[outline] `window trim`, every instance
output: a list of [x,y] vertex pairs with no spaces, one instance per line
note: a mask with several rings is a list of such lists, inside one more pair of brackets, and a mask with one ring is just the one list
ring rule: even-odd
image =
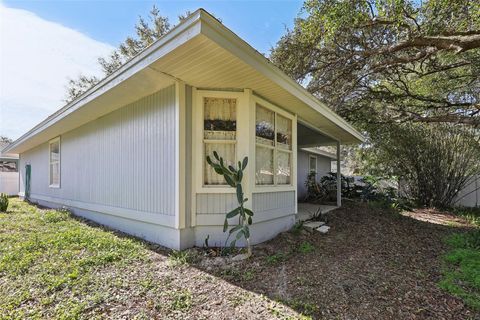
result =
[[[317,174],[318,172],[318,165],[317,160],[318,162],[317,156],[315,155],[310,154],[309,157],[309,166],[308,164],[309,169],[309,173],[313,171]],[[315,169],[313,170],[312,169],[310,165],[311,165],[311,159],[315,159]]]
[[[296,134],[296,124],[297,120],[296,116],[275,105],[259,96],[253,95],[253,121],[252,125],[253,131],[253,142],[254,146],[253,151],[253,164],[256,164],[256,149],[257,145],[256,138],[256,112],[257,104],[275,113],[275,134],[274,138],[275,144],[274,146],[260,145],[262,147],[270,148],[274,150],[274,171],[276,171],[277,165],[277,154],[278,150],[281,152],[286,152],[291,154],[290,161],[290,184],[277,184],[277,175],[274,173],[274,184],[261,185],[256,183],[255,175],[253,178],[253,193],[271,192],[294,191],[296,190],[296,165],[297,157]],[[276,147],[277,115],[280,115],[292,121],[292,136],[291,149],[288,150]],[[256,166],[254,165],[253,173],[256,174]]]
[[[228,140],[228,143],[235,143],[235,158],[237,163],[239,156],[239,146],[242,142],[239,138],[241,130],[240,128],[244,126],[243,119],[239,110],[246,108],[246,100],[244,91],[229,91],[196,89],[193,93],[194,95],[192,106],[192,113],[193,119],[192,123],[194,127],[192,131],[194,136],[192,141],[194,145],[194,153],[193,157],[195,176],[196,193],[236,193],[235,189],[227,185],[204,185],[204,166],[207,165],[206,161],[203,157],[205,152],[204,145],[205,145],[204,132],[204,114],[203,101],[204,97],[219,98],[236,99],[236,140]],[[215,143],[221,143],[225,140],[215,140]]]
[[[57,189],[61,188],[61,143],[60,136],[56,137],[56,138],[49,140],[48,149],[48,176],[49,188],[53,188]],[[58,166],[59,170],[58,175],[58,184],[53,184],[51,181],[51,168],[52,164],[51,155],[51,145],[57,142],[58,142],[59,157],[58,158]]]

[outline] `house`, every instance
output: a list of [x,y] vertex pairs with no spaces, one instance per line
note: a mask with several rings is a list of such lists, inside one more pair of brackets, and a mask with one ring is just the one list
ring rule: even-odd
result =
[[251,232],[251,242],[255,244],[269,239],[293,226],[297,209],[297,161],[299,148],[326,145],[358,143],[364,138],[355,129],[204,10],[199,9],[164,36],[74,101],[57,111],[7,147],[6,151],[20,153],[20,195],[45,206],[69,208],[76,214],[122,231],[171,248],[180,249],[202,244],[208,235],[210,245],[223,245],[226,237],[222,230],[224,215],[236,205],[235,192],[205,163],[205,157],[215,150],[230,163],[248,156],[250,161],[245,172],[244,191],[255,214]]
[[299,148],[297,156],[297,197],[298,201],[303,201],[307,195],[307,190],[306,183],[308,176],[311,171],[315,171],[316,181],[320,180],[321,177],[326,176],[330,172],[332,172],[332,161],[336,161],[336,155],[317,148]]
[[9,143],[5,141],[0,141],[0,193],[4,193],[8,195],[17,195],[19,191],[19,179],[18,166],[19,158],[18,154],[6,153],[2,153],[1,150],[5,148]]

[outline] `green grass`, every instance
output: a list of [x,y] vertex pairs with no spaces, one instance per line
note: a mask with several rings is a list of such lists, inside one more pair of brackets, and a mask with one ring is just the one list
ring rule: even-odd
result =
[[287,256],[285,254],[281,253],[275,253],[277,254],[270,255],[266,257],[266,262],[269,264],[276,264],[281,262],[285,260],[286,260]]
[[476,310],[480,310],[480,228],[471,232],[460,234],[455,234],[451,236],[446,240],[451,249],[445,256],[446,267],[444,271],[442,280],[440,282],[440,287],[451,294],[460,298],[469,306]]
[[0,307],[0,319],[43,318],[79,318],[84,311],[97,305],[108,299],[108,293],[104,289],[105,283],[97,273],[111,266],[121,269],[136,261],[144,261],[146,257],[142,242],[127,238],[121,238],[110,232],[90,226],[75,219],[67,211],[47,210],[40,210],[17,199],[11,199],[8,212],[0,214]]
[[305,241],[301,243],[298,249],[299,252],[303,254],[306,254],[314,251],[315,249],[315,247],[310,243],[306,241]]
[[186,265],[194,261],[194,257],[190,252],[186,251],[182,251],[172,250],[168,257],[168,262],[171,267],[175,267],[179,266]]
[[464,217],[466,220],[475,225],[480,227],[480,208],[458,207],[452,208],[452,212],[457,215]]

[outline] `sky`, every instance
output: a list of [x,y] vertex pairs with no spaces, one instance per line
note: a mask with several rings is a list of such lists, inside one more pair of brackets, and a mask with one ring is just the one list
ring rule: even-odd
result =
[[260,52],[268,55],[270,49],[293,23],[301,9],[302,1],[287,0],[281,1],[115,1],[108,0],[97,1],[0,1],[0,135],[16,139],[33,127],[49,115],[63,106],[68,78],[75,78],[80,74],[102,76],[97,61],[98,57],[107,55],[128,36],[133,35],[133,28],[139,16],[147,16],[154,3],[162,14],[168,17],[172,25],[178,22],[178,15],[201,8],[205,9],[221,20],[225,25]]

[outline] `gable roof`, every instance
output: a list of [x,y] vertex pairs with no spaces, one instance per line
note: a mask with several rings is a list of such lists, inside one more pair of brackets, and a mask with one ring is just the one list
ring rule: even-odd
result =
[[299,116],[299,121],[307,122],[319,129],[323,134],[343,143],[358,143],[364,140],[363,136],[343,119],[317,99],[258,52],[203,9],[198,9],[168,33],[148,47],[117,70],[71,102],[51,115],[7,147],[4,151],[20,153],[128,104],[170,85],[179,80],[198,88],[226,88],[237,89],[250,88],[257,95]]

